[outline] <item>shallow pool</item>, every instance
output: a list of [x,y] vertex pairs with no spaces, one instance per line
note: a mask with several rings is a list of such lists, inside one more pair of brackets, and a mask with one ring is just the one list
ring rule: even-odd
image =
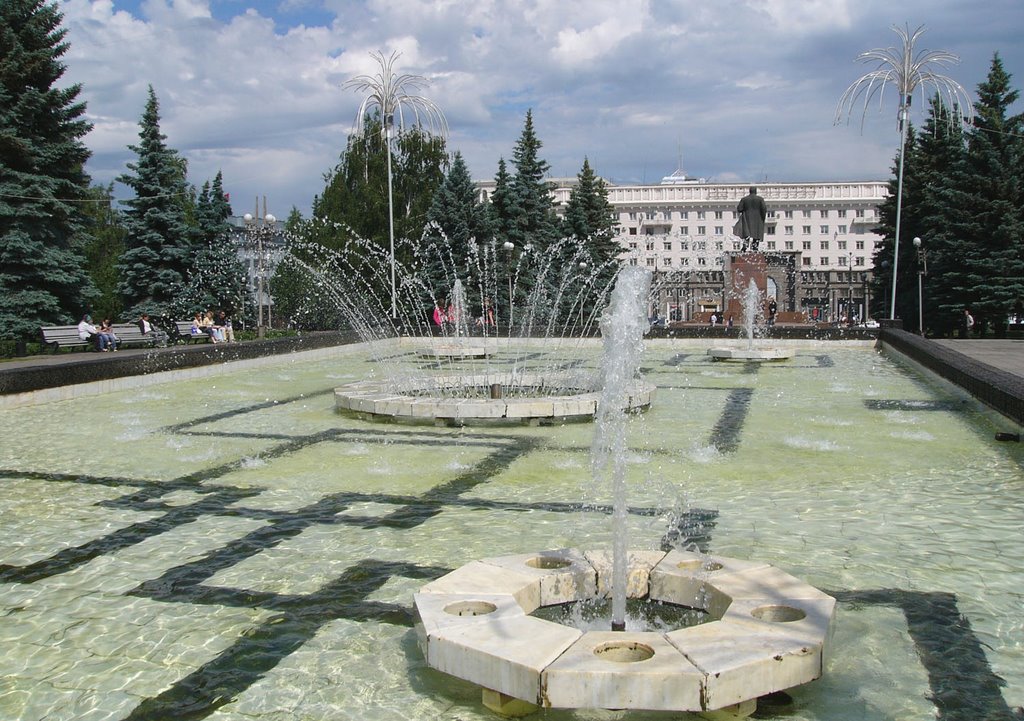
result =
[[[477,688],[426,669],[411,628],[411,594],[425,582],[475,558],[563,547],[608,546],[607,490],[588,483],[591,425],[459,429],[366,422],[335,413],[331,389],[374,372],[370,357],[339,354],[335,359],[291,360],[133,390],[6,410],[0,424],[0,719],[213,719],[217,721],[363,719],[490,719]],[[699,344],[662,344],[648,348],[643,371],[659,388],[651,409],[630,422],[631,546],[657,548],[667,539],[727,556],[768,561],[840,599],[825,677],[758,711],[762,719],[1011,719],[1024,701],[1024,456],[1019,445],[993,441],[1000,424],[968,402],[868,348],[802,347],[792,361],[769,365],[710,363]],[[667,714],[549,710],[549,719],[667,719]]]

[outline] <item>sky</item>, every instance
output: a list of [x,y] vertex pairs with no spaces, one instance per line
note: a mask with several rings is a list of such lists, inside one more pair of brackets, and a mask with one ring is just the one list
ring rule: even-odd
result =
[[[861,52],[901,45],[893,27],[926,28],[915,49],[953,52],[961,63],[933,69],[959,82],[973,98],[997,51],[1016,88],[1024,87],[1024,17],[1020,0],[899,0],[310,0],[58,0],[70,46],[62,85],[80,83],[92,131],[83,139],[93,154],[86,168],[96,183],[109,183],[128,170],[150,84],[158,97],[165,141],[188,160],[189,181],[198,187],[221,171],[235,213],[252,212],[257,198],[266,197],[268,211],[283,218],[294,206],[307,216],[352,132],[363,95],[345,86],[347,80],[379,70],[371,53],[398,54],[395,71],[423,76],[429,83],[416,91],[436,104],[447,117],[449,152],[460,151],[475,179],[493,179],[500,157],[509,160],[529,109],[552,177],[575,177],[587,157],[595,172],[615,184],[655,183],[678,169],[713,182],[802,182],[888,179],[898,147],[895,93],[887,92],[835,123],[838,102],[847,86],[877,66],[856,61]],[[925,99],[917,96],[911,121],[922,125]],[[130,190],[115,183],[115,196],[125,198]]]

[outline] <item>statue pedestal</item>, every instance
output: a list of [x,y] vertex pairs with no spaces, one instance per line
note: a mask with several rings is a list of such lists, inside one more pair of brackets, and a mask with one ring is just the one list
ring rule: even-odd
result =
[[[727,276],[727,284],[729,289],[724,317],[733,316],[734,322],[738,323],[742,321],[744,311],[742,300],[752,279],[764,299],[767,285],[768,266],[766,256],[759,252],[742,252],[728,255],[725,268]],[[761,307],[761,316],[767,316],[766,308]]]

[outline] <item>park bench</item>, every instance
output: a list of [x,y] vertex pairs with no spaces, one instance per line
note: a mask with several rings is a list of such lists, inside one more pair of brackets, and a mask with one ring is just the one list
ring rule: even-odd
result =
[[[57,326],[41,327],[40,330],[43,344],[50,347],[54,353],[63,348],[75,349],[79,348],[88,349],[94,348],[95,344],[80,338],[77,325]],[[135,346],[152,346],[154,343],[153,339],[143,334],[137,325],[129,323],[113,324],[113,331],[119,342],[118,348],[123,348]]]
[[176,340],[181,340],[186,343],[197,343],[209,341],[210,337],[207,333],[203,332],[196,334],[191,333],[192,324],[191,321],[175,321],[175,325],[177,333]]

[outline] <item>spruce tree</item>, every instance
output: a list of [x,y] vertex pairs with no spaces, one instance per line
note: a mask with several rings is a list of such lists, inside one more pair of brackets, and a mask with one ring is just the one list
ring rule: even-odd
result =
[[492,192],[488,208],[491,229],[501,243],[509,239],[514,223],[513,202],[511,196],[511,186],[512,178],[508,171],[505,159],[501,156],[498,163],[498,169],[495,178],[495,186]]
[[1007,318],[1024,296],[1024,150],[1024,115],[1009,115],[1009,110],[1019,97],[1019,92],[1010,86],[1011,77],[1005,70],[999,55],[995,53],[986,80],[978,86],[974,123],[967,135],[967,146],[961,172],[957,179],[955,192],[951,193],[957,212],[950,228],[963,240],[962,255],[970,307],[982,333],[987,325],[993,328],[997,336],[1005,335]]
[[186,221],[186,208],[191,198],[185,179],[185,161],[165,143],[166,137],[160,130],[159,104],[154,90],[150,85],[146,106],[140,121],[139,145],[128,146],[137,156],[137,162],[127,164],[131,173],[122,174],[117,180],[133,189],[135,197],[125,202],[130,207],[125,213],[126,249],[119,267],[121,282],[119,287],[130,315],[134,317],[143,312],[162,317],[176,310],[175,299],[183,290],[193,258],[191,231]]
[[174,309],[177,317],[188,317],[197,310],[222,309],[233,316],[245,305],[244,298],[248,291],[246,270],[238,255],[238,249],[232,238],[228,221],[232,211],[224,195],[222,174],[219,170],[212,183],[206,181],[201,188],[196,205],[197,235],[199,239],[189,273],[186,289],[176,300]]
[[532,119],[532,110],[528,110],[522,133],[513,150],[512,161],[516,168],[509,187],[511,225],[507,230],[509,239],[519,247],[531,244],[541,252],[557,239],[559,231],[549,184],[545,179],[551,166],[538,156],[542,144],[535,132]]
[[433,288],[450,287],[455,279],[446,277],[447,272],[455,271],[465,283],[468,275],[468,259],[475,250],[476,244],[489,242],[491,233],[488,214],[485,206],[478,202],[476,189],[461,153],[456,151],[444,182],[435,194],[427,217],[428,225],[424,235],[424,243],[429,246],[421,255],[421,268]]
[[86,107],[78,98],[82,86],[55,87],[67,68],[60,59],[69,49],[57,4],[34,0],[3,0],[0,4],[0,259],[0,338],[27,340],[38,333],[39,326],[74,322],[97,294],[86,270],[83,251],[86,240],[80,201],[88,200],[89,180],[83,167],[90,154],[81,139],[92,127],[83,117]]

